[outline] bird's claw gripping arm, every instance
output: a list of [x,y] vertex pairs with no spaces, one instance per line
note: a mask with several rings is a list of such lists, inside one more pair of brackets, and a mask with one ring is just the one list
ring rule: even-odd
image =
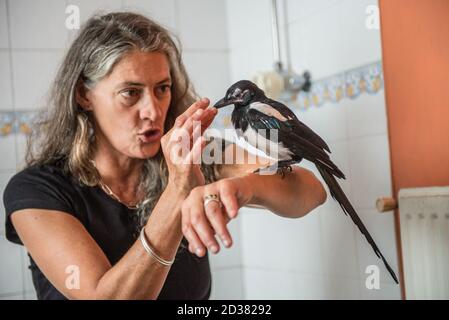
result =
[[276,174],[280,175],[282,179],[284,178],[287,172],[292,172],[293,170],[291,166],[294,163],[289,161],[289,162],[280,161],[278,162],[277,162],[272,165],[254,170],[253,173],[258,174],[262,173],[265,174],[271,174],[272,172],[276,172]]

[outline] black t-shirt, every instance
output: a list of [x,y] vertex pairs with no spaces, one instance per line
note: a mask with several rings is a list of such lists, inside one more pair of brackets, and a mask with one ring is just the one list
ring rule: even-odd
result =
[[[11,214],[18,210],[29,208],[56,210],[70,214],[79,220],[104,252],[112,265],[119,261],[138,238],[137,225],[137,218],[134,210],[128,208],[110,197],[99,187],[91,187],[82,185],[63,172],[61,161],[49,165],[32,166],[16,174],[9,182],[4,192],[3,199],[6,212],[6,236],[9,241],[23,245],[12,224],[10,218]],[[181,245],[158,298],[159,299],[209,299],[211,284],[211,274],[207,253],[202,259],[192,254]],[[50,282],[40,270],[29,254],[30,268],[38,299],[66,299]],[[183,243],[188,244],[184,237]]]

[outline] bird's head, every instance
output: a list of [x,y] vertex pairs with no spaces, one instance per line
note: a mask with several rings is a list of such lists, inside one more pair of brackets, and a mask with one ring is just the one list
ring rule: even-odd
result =
[[221,108],[233,104],[234,104],[236,108],[246,106],[255,101],[257,101],[265,96],[264,92],[252,82],[247,80],[241,80],[232,85],[227,91],[225,97],[218,101],[214,106],[216,109]]

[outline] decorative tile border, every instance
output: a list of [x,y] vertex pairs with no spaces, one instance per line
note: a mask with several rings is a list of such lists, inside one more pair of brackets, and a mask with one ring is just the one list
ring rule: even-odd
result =
[[310,93],[302,92],[297,97],[296,101],[292,101],[295,106],[301,110],[304,110],[310,107],[317,107],[321,106],[325,103],[337,103],[345,98],[355,99],[363,93],[374,94],[378,93],[383,87],[383,81],[382,62],[378,61],[358,68],[349,70],[336,75],[313,82]]
[[35,111],[4,111],[0,113],[0,138],[11,134],[27,134],[31,132],[31,122],[36,113]]
[[[312,107],[319,107],[326,103],[336,104],[344,98],[355,99],[363,93],[374,94],[378,93],[383,87],[383,81],[382,62],[378,61],[358,68],[352,69],[314,82],[309,93],[301,92],[295,100],[285,102],[291,107],[304,111]],[[36,113],[35,111],[0,111],[0,136],[6,136],[10,134],[28,134],[31,130],[31,121]],[[231,127],[230,117],[232,108],[228,110],[224,110],[217,115],[217,128],[226,128]]]

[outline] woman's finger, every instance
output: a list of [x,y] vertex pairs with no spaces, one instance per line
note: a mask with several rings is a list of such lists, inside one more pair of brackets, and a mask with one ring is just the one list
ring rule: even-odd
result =
[[[170,153],[170,158],[173,163],[182,164],[200,164],[202,152],[207,142],[204,136],[201,135],[201,128],[195,128],[195,132],[189,135],[187,131],[191,129],[191,124],[192,120],[188,119],[182,128],[177,128],[171,135],[170,140],[171,144]],[[189,129],[184,129],[185,126]]]
[[190,213],[190,208],[186,207],[183,207],[182,212],[182,231],[189,244],[189,250],[193,253],[200,257],[201,257],[205,254],[206,250],[200,239],[193,228],[191,224]]
[[201,109],[205,109],[210,104],[210,100],[207,98],[203,98],[195,102],[176,119],[175,124],[176,126],[181,127],[187,119],[191,117],[197,110]]
[[207,140],[202,136],[200,136],[195,142],[191,150],[188,154],[187,156],[187,160],[186,160],[188,164],[201,164],[201,159],[203,150],[207,143]]
[[[205,213],[211,225],[219,237],[221,241],[226,247],[230,247],[232,244],[232,238],[230,233],[227,227],[227,223],[223,214],[222,209],[219,202],[211,201],[205,207]],[[206,194],[209,194],[206,190]]]
[[[206,128],[211,124],[216,112],[210,110],[206,110],[198,109],[193,115],[185,120],[183,124],[180,128],[176,127],[171,135],[171,140],[176,143],[186,143],[183,147],[191,149],[194,143],[203,133]],[[202,124],[207,121],[206,125]],[[189,144],[187,147],[187,143]]]
[[192,115],[192,119],[194,120],[194,127],[200,127],[202,132],[206,130],[212,123],[218,111],[216,108],[208,108],[204,110],[200,109]]
[[205,247],[202,243],[199,237],[195,231],[192,227],[189,227],[189,228],[185,230],[184,235],[188,241],[189,243],[189,248],[191,247],[190,251],[195,254],[199,257],[203,257],[204,256],[206,252],[206,248]]
[[195,195],[192,199],[190,214],[191,225],[199,237],[201,241],[211,252],[216,253],[221,249],[214,235],[214,230],[206,218],[204,211],[203,202],[202,198],[198,192],[196,197]]
[[209,108],[205,110],[205,114],[201,123],[202,129],[202,131],[205,131],[212,123],[214,119],[218,112],[218,109],[214,108]]
[[223,185],[220,191],[221,200],[226,210],[226,212],[229,218],[232,219],[236,218],[238,213],[239,205],[236,196],[235,191],[231,190],[230,186],[221,184]]
[[[208,108],[204,110],[203,109],[199,109],[188,118],[192,120],[192,122],[189,122],[189,125],[183,127],[188,131],[189,135],[192,131],[192,127],[194,128],[199,127],[201,128],[201,132],[203,132],[210,126],[218,111],[214,108]],[[184,123],[188,122],[186,120]]]
[[185,139],[189,138],[188,139],[187,141],[191,141],[192,140],[192,136],[194,136],[194,130],[199,130],[197,134],[197,137],[201,131],[201,125],[199,125],[201,120],[199,120],[205,112],[201,109],[194,114],[195,116],[190,117],[186,120],[182,126],[182,127],[177,129],[177,136],[181,136]]
[[231,218],[230,218],[228,213],[227,212],[226,207],[225,209],[224,205],[222,205],[221,210],[222,208],[223,218],[225,220],[226,226],[231,220]]

